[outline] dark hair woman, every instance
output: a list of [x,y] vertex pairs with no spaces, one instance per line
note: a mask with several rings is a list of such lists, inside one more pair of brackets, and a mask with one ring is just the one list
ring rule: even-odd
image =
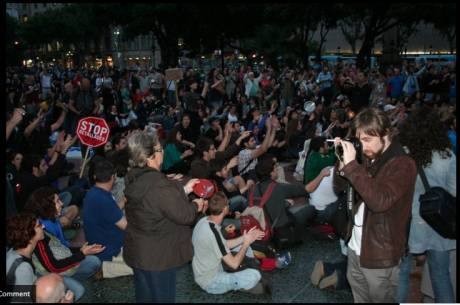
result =
[[[399,132],[400,141],[409,151],[409,155],[414,159],[418,166],[424,170],[430,187],[440,186],[452,195],[456,197],[456,157],[452,152],[446,129],[435,110],[425,106],[411,114],[403,123]],[[415,254],[426,253],[428,268],[425,268],[424,273],[429,269],[429,277],[433,288],[435,303],[455,303],[454,291],[450,268],[455,264],[456,240],[443,238],[421,218],[419,196],[426,192],[419,174],[415,186],[412,205],[412,218],[408,242],[409,252]],[[409,291],[409,280],[411,260],[410,254],[403,259],[401,264],[400,281],[397,302],[405,302]]]
[[25,213],[26,214],[15,215],[7,220],[6,231],[7,244],[11,248],[7,251],[6,258],[6,264],[7,284],[14,285],[33,285],[37,278],[31,258],[34,250],[38,242],[44,238],[43,226],[33,214]]
[[182,152],[183,149],[181,144],[182,140],[182,135],[178,127],[172,129],[168,135],[165,143],[163,164],[162,167],[162,171],[166,173],[176,173],[187,174],[190,169],[189,157],[193,155],[193,150],[189,149]]

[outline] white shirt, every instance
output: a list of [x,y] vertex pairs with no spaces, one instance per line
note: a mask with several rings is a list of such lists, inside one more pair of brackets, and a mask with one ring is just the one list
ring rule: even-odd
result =
[[349,248],[353,250],[356,254],[358,256],[360,256],[361,248],[362,234],[362,230],[364,214],[364,207],[365,205],[363,201],[359,207],[358,211],[354,217],[354,223],[352,231],[352,235],[349,244]]
[[176,85],[174,81],[171,80],[167,82],[167,90],[170,91],[175,91],[176,89]]
[[42,88],[50,88],[51,86],[51,75],[47,74],[42,74],[41,79],[41,84]]
[[192,261],[192,268],[195,281],[199,286],[205,289],[210,285],[218,273],[223,273],[222,258],[230,252],[225,239],[221,232],[221,226],[211,221],[206,217],[203,217],[196,225],[193,230],[192,239],[194,254]]
[[336,201],[337,197],[333,190],[333,183],[334,167],[329,167],[330,175],[323,177],[320,183],[316,189],[310,194],[310,204],[314,206],[316,210],[322,211],[330,204]]

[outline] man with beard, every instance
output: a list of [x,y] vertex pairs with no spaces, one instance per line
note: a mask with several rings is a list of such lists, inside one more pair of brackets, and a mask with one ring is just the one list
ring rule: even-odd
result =
[[336,151],[339,144],[343,149],[343,154],[337,166],[338,170],[334,176],[334,186],[336,191],[346,189],[346,179],[355,191],[356,196],[352,209],[346,240],[348,244],[348,255],[347,278],[351,286],[355,302],[395,302],[395,295],[398,284],[400,262],[406,251],[408,226],[417,172],[415,161],[406,154],[403,148],[393,137],[391,122],[384,112],[375,108],[367,108],[358,114],[352,122],[351,134],[361,141],[363,153],[363,161],[360,165],[356,160],[356,149],[351,142],[337,138],[335,140]]

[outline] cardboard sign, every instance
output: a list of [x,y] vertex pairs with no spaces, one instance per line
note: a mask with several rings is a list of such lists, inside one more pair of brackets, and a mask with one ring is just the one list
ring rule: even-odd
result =
[[165,70],[165,78],[167,81],[172,80],[178,81],[183,79],[183,70],[180,68],[171,68],[173,69],[169,69]]
[[87,117],[81,119],[78,123],[77,130],[76,132],[78,137],[83,144],[92,147],[97,147],[103,145],[107,142],[109,137],[110,131],[109,127],[104,119],[96,117]]

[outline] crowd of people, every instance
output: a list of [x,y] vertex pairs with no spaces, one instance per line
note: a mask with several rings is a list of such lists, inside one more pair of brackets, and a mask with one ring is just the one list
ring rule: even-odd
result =
[[[191,263],[196,284],[209,294],[220,294],[234,290],[258,294],[271,293],[271,284],[260,256],[275,258],[277,268],[286,268],[291,258],[289,249],[306,240],[309,230],[328,231],[327,238],[338,239],[343,255],[333,262],[316,261],[311,277],[312,284],[322,288],[351,289],[355,302],[405,302],[408,296],[410,268],[414,257],[425,262],[423,294],[434,302],[456,302],[456,278],[455,271],[456,241],[441,236],[420,217],[419,197],[425,191],[418,173],[423,167],[430,186],[440,186],[456,197],[456,63],[441,66],[431,62],[413,63],[404,61],[401,65],[363,71],[351,63],[321,64],[307,69],[250,65],[206,71],[187,68],[179,81],[168,79],[165,71],[157,68],[122,70],[105,67],[96,69],[53,66],[6,67],[7,110],[6,125],[7,281],[12,285],[36,285],[38,299],[48,302],[77,301],[85,294],[84,282],[91,278],[99,279],[133,275],[136,302],[174,302],[177,267]],[[102,147],[90,148],[80,143],[76,135],[77,121],[88,116],[104,117],[110,129],[110,140]],[[212,181],[214,191],[211,197],[198,197],[193,189],[204,180]],[[255,216],[260,226],[241,231],[248,215],[254,215],[253,202],[264,203]],[[295,181],[288,182],[281,162],[296,164]],[[70,151],[79,151],[83,160],[89,148],[91,156],[81,164],[69,161]],[[344,219],[342,215],[351,197],[353,207]],[[276,254],[270,257],[268,249],[273,248]],[[71,230],[80,232],[69,237]]]

